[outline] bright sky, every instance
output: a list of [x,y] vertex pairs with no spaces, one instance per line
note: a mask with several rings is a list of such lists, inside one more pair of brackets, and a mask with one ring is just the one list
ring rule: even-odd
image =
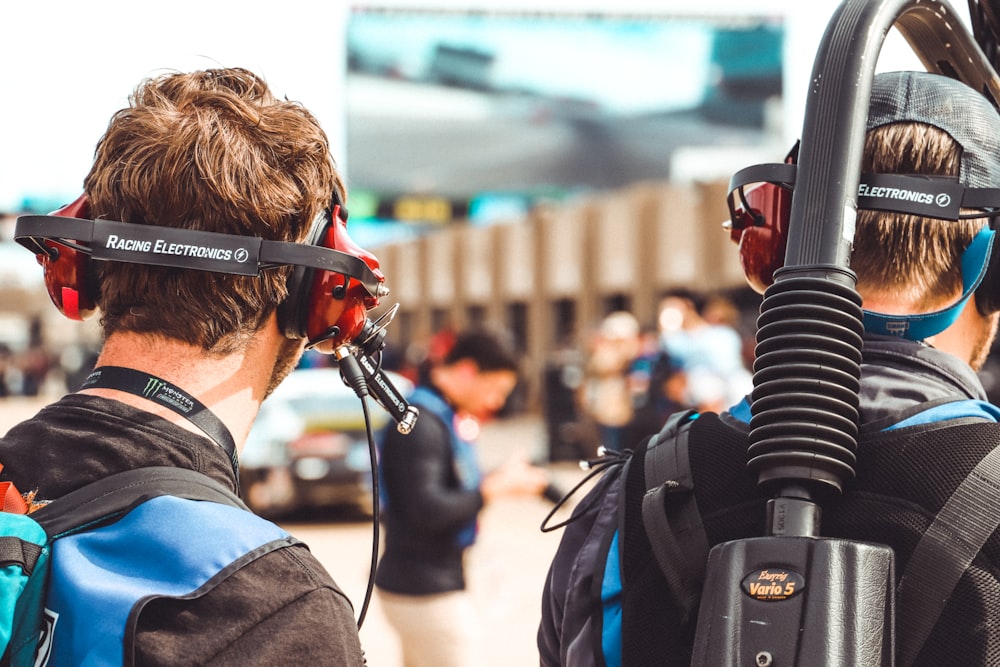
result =
[[[169,3],[144,3],[131,0],[45,0],[23,1],[0,2],[0,23],[4,28],[0,51],[0,212],[16,212],[23,198],[35,196],[69,201],[80,192],[95,146],[113,112],[127,104],[127,96],[139,80],[167,69],[184,70],[240,65],[263,74],[277,94],[302,102],[320,119],[329,135],[338,161],[344,166],[342,104],[346,2],[232,0],[175,0]],[[747,11],[788,13],[788,50],[804,56],[790,59],[787,75],[788,118],[799,118],[816,45],[837,2],[833,0],[702,0],[697,9],[708,14]],[[607,10],[607,0],[470,0],[386,0],[366,3],[378,5],[467,8]],[[691,0],[619,0],[614,10],[628,12],[691,12]]]
[[277,94],[301,101],[321,119],[334,145],[341,145],[336,91],[342,87],[344,4],[303,0],[261,1],[177,0],[167,3],[146,3],[127,0],[0,2],[0,25],[4,26],[0,47],[0,213],[12,210],[24,195],[49,193],[71,199],[77,197],[92,160],[94,146],[104,131],[111,115],[127,104],[127,96],[141,79],[167,69],[186,70],[239,65],[263,74]]

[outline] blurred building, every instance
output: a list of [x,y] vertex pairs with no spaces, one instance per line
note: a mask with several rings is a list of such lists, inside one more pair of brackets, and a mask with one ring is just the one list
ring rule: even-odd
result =
[[413,240],[374,247],[392,292],[383,304],[401,304],[394,323],[388,330],[388,345],[401,349],[426,342],[434,332],[447,325],[459,328],[486,322],[507,327],[523,350],[529,375],[529,405],[537,405],[541,376],[553,353],[572,343],[582,343],[582,334],[611,311],[630,310],[642,323],[654,323],[659,298],[677,287],[728,294],[754,316],[760,299],[746,288],[735,246],[721,227],[727,215],[725,182],[680,184],[647,182],[553,206],[539,205],[524,218],[486,226],[452,225]]

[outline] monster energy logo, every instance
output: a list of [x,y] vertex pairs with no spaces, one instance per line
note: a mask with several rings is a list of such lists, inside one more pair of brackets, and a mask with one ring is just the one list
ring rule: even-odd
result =
[[162,380],[151,377],[147,379],[147,383],[142,393],[143,396],[148,398],[155,395],[167,384]]
[[147,382],[141,393],[142,397],[172,406],[180,411],[184,414],[191,412],[195,406],[195,401],[190,396],[170,385],[166,381],[153,377],[147,377]]

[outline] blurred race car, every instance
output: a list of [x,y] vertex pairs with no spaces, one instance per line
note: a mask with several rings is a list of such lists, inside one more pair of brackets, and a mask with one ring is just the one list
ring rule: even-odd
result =
[[[313,368],[293,371],[263,403],[240,458],[241,484],[245,501],[257,513],[270,518],[284,517],[299,510],[321,507],[342,506],[354,508],[371,517],[372,511],[372,486],[370,457],[361,402],[353,390],[346,386],[337,368]],[[369,397],[368,401],[372,427],[376,432],[390,420],[388,414]],[[396,373],[383,371],[404,396],[412,390],[412,383]]]

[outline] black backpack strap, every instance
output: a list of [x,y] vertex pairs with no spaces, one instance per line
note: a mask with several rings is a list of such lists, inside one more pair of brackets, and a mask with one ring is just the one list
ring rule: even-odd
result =
[[907,564],[897,588],[897,635],[899,665],[910,666],[919,654],[958,582],[986,541],[1000,525],[1000,447],[996,447],[983,458],[950,496],[918,543]]
[[642,501],[642,520],[655,558],[671,592],[680,605],[682,622],[687,623],[698,605],[708,552],[708,543],[695,498],[688,451],[690,427],[695,411],[684,411],[671,416],[658,436],[646,448],[644,472],[647,490]]
[[141,468],[114,474],[73,491],[49,503],[31,514],[50,536],[57,536],[67,532],[119,514],[123,514],[145,501],[158,496],[169,495],[196,500],[213,501],[247,510],[246,505],[231,491],[219,483],[203,474],[192,470],[167,466]]
[[5,567],[11,565],[17,565],[27,576],[31,575],[42,551],[42,546],[15,536],[4,535],[0,537],[0,567]]

